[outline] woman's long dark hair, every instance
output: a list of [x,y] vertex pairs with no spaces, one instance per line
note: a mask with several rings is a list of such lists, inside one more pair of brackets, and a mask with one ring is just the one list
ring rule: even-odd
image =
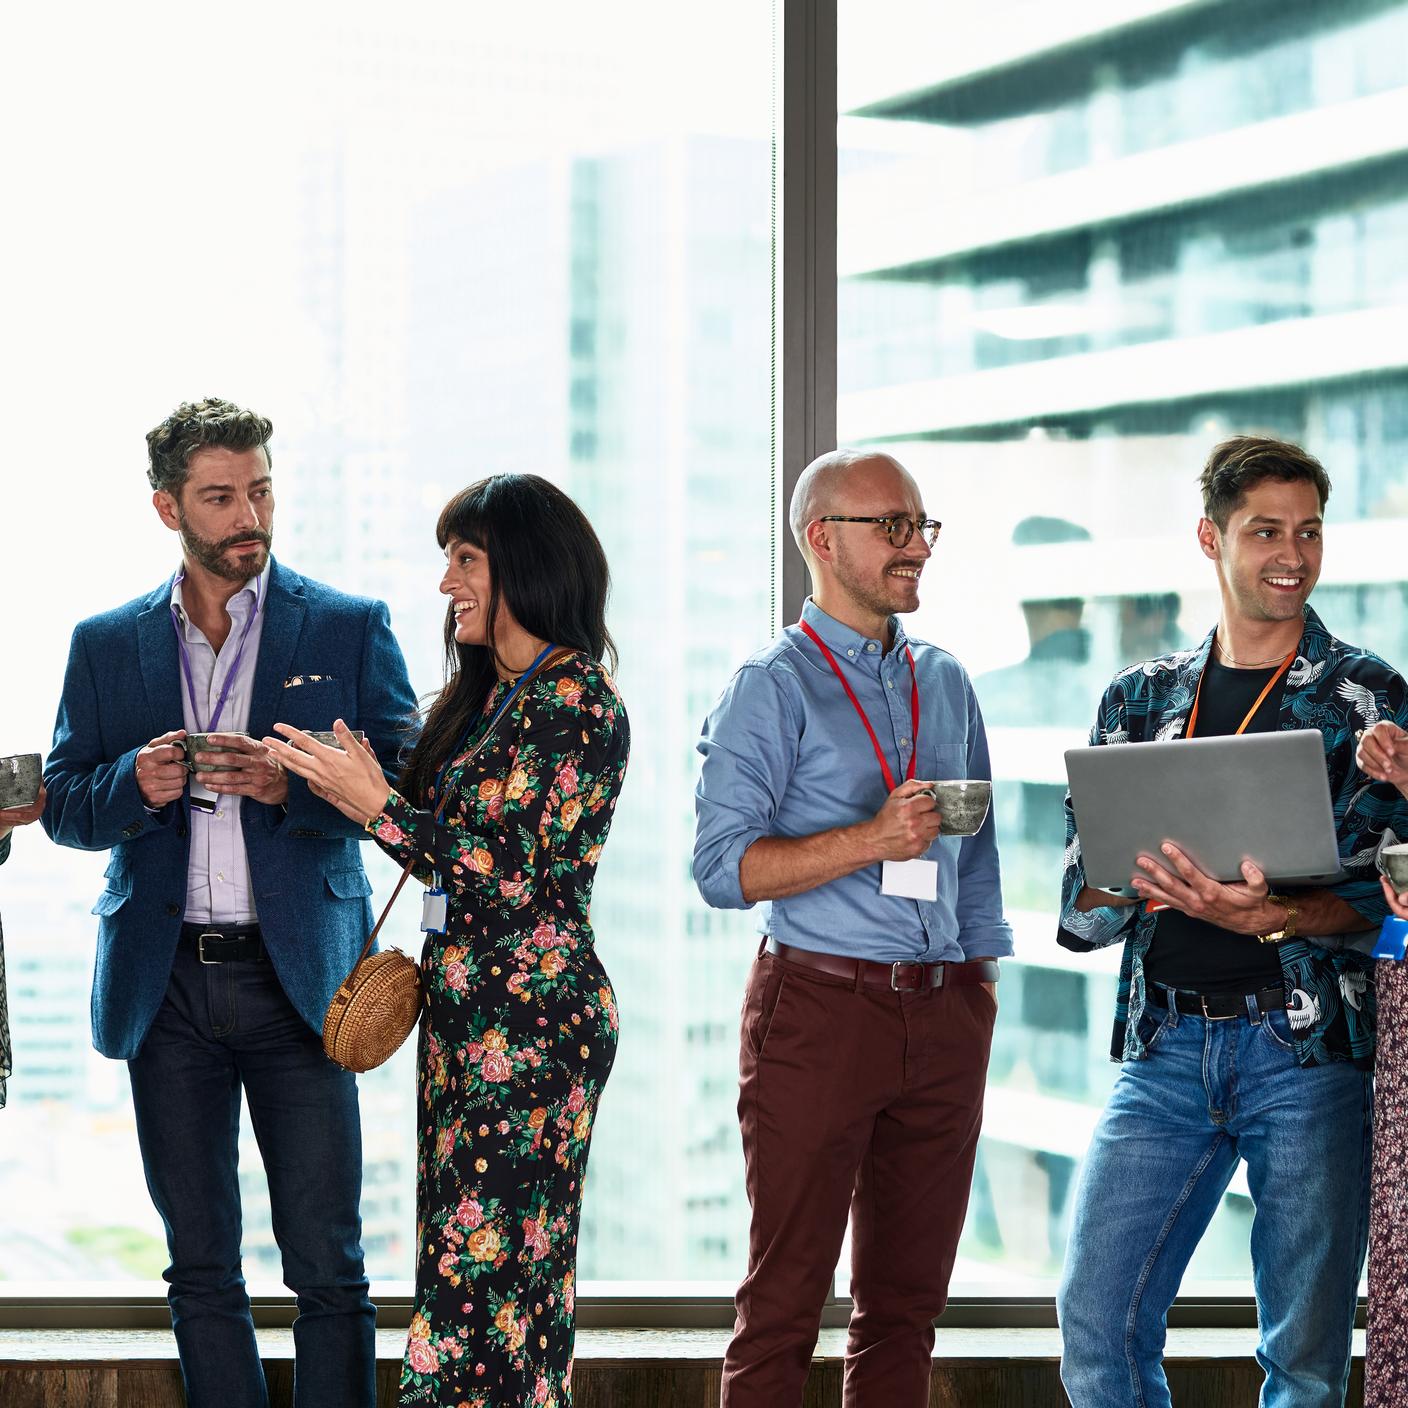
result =
[[425,713],[422,730],[400,779],[399,790],[414,804],[420,804],[440,767],[467,732],[498,680],[494,628],[501,601],[524,631],[555,646],[569,647],[616,669],[618,655],[604,619],[611,578],[604,551],[588,519],[568,495],[546,479],[529,474],[499,474],[473,483],[444,505],[435,532],[442,550],[454,538],[485,552],[491,586],[485,610],[486,645],[463,645],[456,642],[453,600],[448,604],[444,629],[446,682]]

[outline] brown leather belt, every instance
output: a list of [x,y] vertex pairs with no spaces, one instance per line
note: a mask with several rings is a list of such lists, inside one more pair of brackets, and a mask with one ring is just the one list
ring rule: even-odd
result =
[[960,986],[999,981],[999,963],[992,959],[975,960],[962,963],[950,962],[925,963],[904,961],[889,964],[816,952],[783,944],[768,935],[764,951],[789,962],[869,987],[886,988],[895,991],[922,991],[948,986]]

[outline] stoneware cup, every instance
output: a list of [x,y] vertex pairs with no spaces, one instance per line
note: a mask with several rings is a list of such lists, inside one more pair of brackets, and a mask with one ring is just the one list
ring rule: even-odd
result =
[[1408,844],[1397,844],[1385,847],[1379,852],[1378,863],[1380,871],[1388,876],[1395,890],[1401,893],[1408,890]]
[[[318,731],[304,730],[309,737],[324,745],[340,749],[341,745],[334,731]],[[360,744],[366,736],[362,730],[350,730],[355,740]]]
[[247,733],[231,730],[221,730],[213,733],[196,733],[188,734],[183,743],[187,765],[192,771],[204,773],[238,770],[234,765],[206,763],[196,764],[195,754],[199,752],[213,752],[230,751],[209,740],[224,737],[245,738],[252,737]]
[[968,779],[935,781],[926,789],[934,799],[941,816],[940,836],[971,836],[978,832],[986,819],[991,799],[991,784],[988,780]]
[[39,753],[31,753],[0,758],[0,810],[32,806],[38,799],[42,774],[42,759]]

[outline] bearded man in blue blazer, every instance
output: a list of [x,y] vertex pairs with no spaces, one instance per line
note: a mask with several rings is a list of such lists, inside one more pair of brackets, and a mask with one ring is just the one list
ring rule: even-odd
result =
[[[324,1011],[369,933],[371,889],[359,857],[360,830],[278,767],[260,742],[276,721],[326,731],[338,717],[365,733],[382,758],[395,760],[405,743],[415,703],[385,604],[343,594],[285,568],[270,557],[274,502],[268,420],[224,400],[185,403],[147,436],[154,507],[182,544],[181,568],[151,594],[80,623],[74,633],[47,771],[46,830],[61,845],[112,852],[101,897],[92,1007],[94,1043],[102,1054],[127,1061],[146,1179],[168,1235],[171,1314],[190,1408],[264,1408],[268,1400],[241,1268],[237,1139],[243,1090],[268,1175],[273,1229],[300,1313],[294,1324],[297,1408],[374,1408],[374,1319],[360,1245],[361,1138],[355,1079],[324,1057],[319,1036]],[[195,733],[219,735],[194,760],[224,771],[188,771],[184,739]]]

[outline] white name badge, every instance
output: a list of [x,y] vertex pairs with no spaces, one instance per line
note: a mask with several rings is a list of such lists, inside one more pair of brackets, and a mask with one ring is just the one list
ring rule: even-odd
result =
[[884,861],[882,865],[882,894],[932,902],[937,900],[937,883],[938,865],[936,861],[920,859],[905,861]]
[[422,932],[440,934],[445,932],[447,917],[447,897],[444,891],[438,888],[430,888],[425,891],[420,928]]
[[199,774],[192,773],[189,782],[189,800],[192,807],[207,813],[212,813],[216,810],[220,795],[215,793],[198,780]]

